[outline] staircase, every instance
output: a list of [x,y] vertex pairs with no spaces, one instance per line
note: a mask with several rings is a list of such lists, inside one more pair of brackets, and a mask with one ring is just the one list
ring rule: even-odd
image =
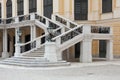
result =
[[[52,20],[49,19],[43,16],[37,15],[38,14],[33,14],[32,16],[32,20],[35,20],[35,22],[34,24],[42,28],[42,29],[47,30],[47,28],[52,26],[54,28],[53,33],[54,33],[54,37],[52,39],[56,44],[56,51],[60,51],[61,52],[70,47],[76,44],[76,43],[84,41],[87,37],[88,40],[90,37],[91,41],[93,39],[104,39],[106,40],[111,39],[112,31],[110,27],[102,27],[87,25],[87,26],[83,24],[79,25],[74,22],[59,15],[58,14],[54,15],[53,14]],[[14,57],[6,59],[0,62],[0,64],[20,66],[31,67],[41,67],[56,66],[65,65],[63,66],[69,65],[71,64],[65,61],[59,60],[57,61],[59,62],[51,62],[46,58],[45,57],[45,43],[41,43],[42,39],[43,38],[47,37],[49,33],[46,34],[26,43],[20,44],[18,45],[20,50],[21,56],[23,57]],[[26,51],[24,49],[26,45],[31,45],[31,46],[30,50]],[[84,55],[82,56],[86,57],[87,53],[85,56]],[[27,20],[29,21],[30,19],[28,18]],[[22,21],[21,19],[20,21]],[[20,20],[20,17],[19,18]],[[83,52],[84,53],[84,50]]]
[[39,48],[35,50],[30,52],[31,53],[24,54],[21,56],[26,57],[44,57],[45,50],[44,47],[40,47],[42,48]]
[[64,61],[54,62],[50,62],[46,59],[41,57],[42,58],[35,58],[31,57],[33,58],[27,57],[11,57],[13,58],[9,58],[2,61],[0,61],[0,65],[6,65],[13,66],[17,67],[15,66],[24,67],[28,67],[26,68],[31,67],[51,67],[64,66],[68,66],[71,64],[68,62]]

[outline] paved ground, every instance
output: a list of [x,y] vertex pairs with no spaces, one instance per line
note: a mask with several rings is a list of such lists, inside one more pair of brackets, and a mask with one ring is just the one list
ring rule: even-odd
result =
[[72,63],[72,65],[68,67],[60,67],[52,68],[54,67],[50,68],[34,68],[36,69],[30,68],[29,69],[27,68],[5,66],[0,65],[0,80],[120,80],[120,59],[119,61],[103,62],[105,61],[100,62],[88,63]]

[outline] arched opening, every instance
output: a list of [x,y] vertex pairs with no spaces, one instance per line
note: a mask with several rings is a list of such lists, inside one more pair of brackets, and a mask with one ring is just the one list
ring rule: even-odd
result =
[[51,16],[53,12],[53,0],[43,0],[44,7],[43,5],[44,9],[44,16],[49,17],[47,18],[51,18]]
[[6,12],[6,14],[7,18],[12,17],[12,1],[11,0],[7,0],[6,7],[7,7]]
[[36,12],[37,10],[37,0],[29,0],[29,13]]
[[19,15],[23,15],[24,11],[24,1],[22,0],[17,0],[17,14]]

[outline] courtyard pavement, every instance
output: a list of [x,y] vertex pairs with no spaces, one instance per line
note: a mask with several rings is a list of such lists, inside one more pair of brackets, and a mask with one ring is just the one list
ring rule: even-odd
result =
[[6,66],[0,65],[0,80],[120,80],[120,60],[115,60],[113,61],[101,61],[90,63],[71,63],[71,66],[56,67],[38,68],[28,68],[22,67],[10,66]]

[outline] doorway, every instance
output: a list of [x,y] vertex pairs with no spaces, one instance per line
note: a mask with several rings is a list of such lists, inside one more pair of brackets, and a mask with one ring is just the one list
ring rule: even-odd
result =
[[[28,35],[26,35],[25,38],[25,43],[30,41],[30,34]],[[27,51],[31,49],[30,44],[27,44],[25,47],[25,51]]]
[[102,58],[106,58],[107,46],[107,41],[105,40],[100,40],[99,43],[99,57]]
[[80,58],[80,42],[76,44],[75,45],[75,58]]

